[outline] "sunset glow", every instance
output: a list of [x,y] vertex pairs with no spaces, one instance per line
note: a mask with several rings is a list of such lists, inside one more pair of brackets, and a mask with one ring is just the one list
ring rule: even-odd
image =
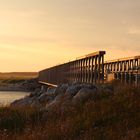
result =
[[47,67],[65,62],[88,53],[94,52],[99,50],[103,50],[107,51],[106,60],[137,55],[139,55],[140,51],[140,17],[139,19],[140,11],[140,0],[134,0],[136,1],[128,0],[4,0],[0,2],[0,65],[1,63],[0,72],[15,71],[38,71]]

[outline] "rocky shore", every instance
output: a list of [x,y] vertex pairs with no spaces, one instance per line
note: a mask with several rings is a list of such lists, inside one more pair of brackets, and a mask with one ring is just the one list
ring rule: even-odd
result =
[[0,91],[24,91],[31,92],[35,90],[36,88],[40,88],[40,85],[38,83],[38,79],[37,78],[35,79],[23,80],[19,81],[21,80],[17,81],[19,80],[16,81],[16,80],[5,81],[0,83]]
[[139,110],[140,104],[140,87],[133,86],[122,84],[116,81],[111,83],[105,84],[96,85],[92,84],[75,83],[71,84],[63,84],[56,87],[38,87],[28,96],[22,99],[15,101],[8,107],[0,108],[0,138],[2,139],[13,140],[18,139],[23,140],[27,139],[32,140],[38,139],[39,140],[91,140],[95,139],[102,140],[102,139],[109,140],[127,140],[129,139],[138,140],[140,135],[140,114]]
[[86,84],[74,83],[70,85],[68,84],[64,84],[60,85],[57,87],[36,88],[30,95],[22,99],[14,101],[11,105],[12,106],[27,106],[37,108],[41,110],[48,110],[54,107],[59,106],[59,104],[63,103],[64,104],[63,107],[64,107],[69,104],[69,105],[73,104],[80,104],[88,101],[89,100],[95,100],[101,96],[102,96],[102,94],[106,93],[110,96],[114,94],[114,90],[113,87],[109,86],[105,85],[107,86],[102,85],[99,86],[91,84]]

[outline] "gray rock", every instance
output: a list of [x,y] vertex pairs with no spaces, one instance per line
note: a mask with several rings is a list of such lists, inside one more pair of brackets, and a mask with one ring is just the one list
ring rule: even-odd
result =
[[54,97],[46,94],[45,92],[44,94],[40,95],[40,97],[38,99],[41,104],[48,103],[54,100]]
[[50,110],[54,108],[58,107],[59,103],[60,105],[60,100],[55,100],[47,104],[46,105],[46,110]]
[[49,87],[47,90],[46,94],[49,95],[54,95],[56,90],[56,88],[54,87]]
[[59,85],[56,89],[54,93],[54,96],[57,97],[59,95],[64,95],[68,87],[68,84],[61,84],[63,85]]
[[35,108],[39,109],[43,107],[42,106],[39,101],[38,99],[34,100],[33,100],[30,106],[34,108]]
[[46,109],[48,110],[52,108],[59,107],[59,103],[60,105],[63,101],[67,101],[64,99],[64,95],[62,94],[58,94],[60,95],[57,95],[53,101],[46,104]]
[[60,94],[56,96],[55,99],[57,101],[62,99],[64,95],[65,94]]
[[65,93],[69,86],[68,84],[63,84],[60,86],[60,90],[61,89],[63,93]]
[[82,89],[83,88],[92,89],[96,89],[97,91],[97,87],[95,85],[91,84],[81,84]]
[[35,91],[31,92],[32,93],[28,96],[30,97],[39,96],[41,93],[41,89],[39,88],[38,87]]
[[81,85],[70,85],[72,86],[68,87],[68,89],[67,89],[65,94],[68,95],[72,96],[72,97],[76,95],[81,88]]
[[75,85],[80,85],[82,83],[75,81],[71,84],[74,86]]
[[73,101],[71,102],[76,103],[82,103],[90,99],[94,99],[97,95],[97,89],[94,88],[92,89],[87,88],[83,88],[73,97]]
[[47,85],[43,85],[42,87],[41,85],[41,92],[44,93],[47,91],[48,87]]
[[33,99],[29,97],[25,97],[25,98],[18,100],[17,100],[12,103],[11,102],[11,106],[30,106],[33,100]]

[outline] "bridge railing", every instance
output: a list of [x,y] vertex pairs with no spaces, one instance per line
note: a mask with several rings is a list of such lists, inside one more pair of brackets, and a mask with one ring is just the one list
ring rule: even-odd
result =
[[105,73],[107,76],[110,73],[114,73],[116,79],[120,79],[121,81],[125,81],[126,83],[130,83],[135,82],[136,84],[140,84],[140,56],[134,56],[136,57],[131,57],[127,58],[119,59],[108,61],[106,61],[104,65]]
[[77,82],[92,83],[99,83],[104,81],[104,59],[105,51],[101,51],[93,53],[83,56],[84,57],[80,57],[73,61],[59,65],[43,70],[39,72],[39,81],[43,82],[50,83],[57,85],[63,83],[71,83],[75,81]]
[[136,57],[131,57],[127,58],[119,59],[108,61],[105,62],[105,67],[106,71],[107,69],[111,71],[112,72],[119,72],[117,71],[122,72],[120,71],[124,72],[127,72],[133,70],[131,71],[138,70],[139,70],[140,66],[140,56],[134,56]]
[[105,51],[100,51],[93,53],[89,54],[82,57],[80,57],[73,61],[52,67],[46,69],[39,72],[39,81],[42,83],[49,83],[54,85],[58,85],[62,83],[82,82],[83,83],[100,83],[105,81],[109,81],[114,79],[118,79],[127,83],[132,83],[140,84],[140,56],[131,57],[127,58],[113,60],[104,62],[104,59]]

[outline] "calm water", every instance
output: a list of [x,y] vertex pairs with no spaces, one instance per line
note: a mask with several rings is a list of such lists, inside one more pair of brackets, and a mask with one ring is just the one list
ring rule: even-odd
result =
[[15,91],[17,92],[13,91],[0,91],[0,105],[6,105],[14,101],[15,100],[22,98],[28,95],[30,94],[27,92],[23,92]]

